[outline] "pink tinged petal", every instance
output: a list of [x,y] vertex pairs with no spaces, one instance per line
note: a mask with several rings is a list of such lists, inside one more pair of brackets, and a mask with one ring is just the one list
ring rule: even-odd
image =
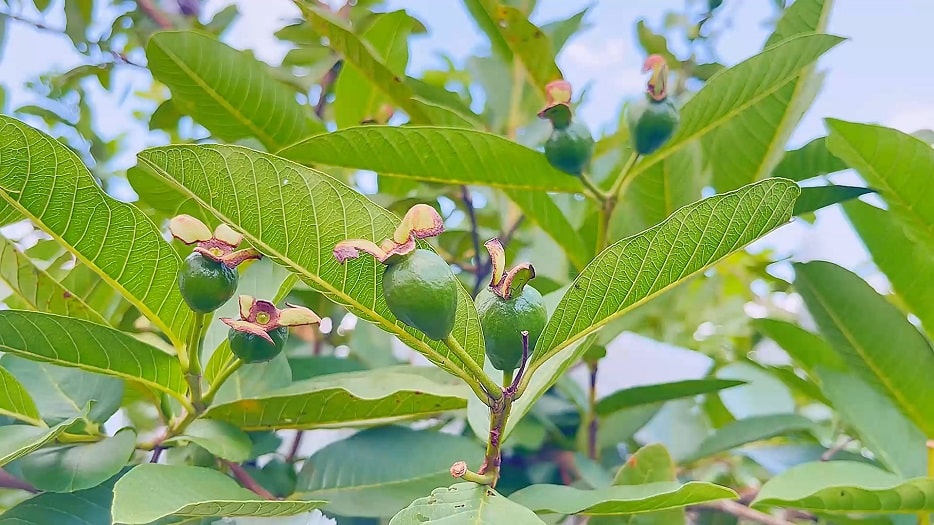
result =
[[283,309],[279,311],[279,315],[278,326],[299,326],[317,324],[321,321],[320,317],[310,309],[302,306],[293,305],[287,303],[288,308]]
[[507,300],[521,294],[524,287],[531,279],[535,277],[535,271],[533,267],[530,263],[523,263],[516,266],[507,272],[499,286],[498,295]]
[[172,218],[169,224],[169,228],[172,235],[186,244],[193,244],[197,242],[209,241],[212,237],[210,230],[203,222],[189,215],[182,214]]
[[220,257],[219,261],[230,268],[234,268],[248,260],[257,260],[262,258],[262,254],[254,249],[250,248],[226,254]]
[[271,343],[273,343],[272,339],[264,328],[260,326],[247,321],[237,320],[233,320],[226,318],[220,319],[226,324],[238,332],[252,334],[261,337]]
[[239,295],[238,297],[240,318],[243,320],[247,320],[249,317],[254,304],[257,301],[254,297],[246,295]]
[[501,242],[498,238],[494,238],[487,241],[484,245],[489,253],[491,258],[492,272],[490,287],[496,287],[501,281],[506,271],[505,256],[504,248]]
[[[415,250],[417,246],[414,238],[411,238],[404,243],[392,246],[386,251],[385,258],[379,262],[387,265],[396,263]],[[384,241],[384,245],[392,244],[392,240]]]
[[266,330],[270,330],[274,328],[278,325],[279,317],[279,311],[272,302],[264,300],[256,300],[250,310],[249,315],[246,320],[262,327]]
[[237,232],[227,225],[222,223],[223,224],[218,225],[214,232],[213,237],[218,240],[227,244],[232,247],[238,246],[243,241],[243,235]]
[[651,71],[652,74],[647,84],[647,92],[654,100],[661,101],[667,97],[667,82],[669,69],[667,63],[663,57],[654,53],[648,57],[645,62],[642,69],[643,73]]
[[400,224],[394,232],[392,240],[399,244],[405,243],[411,237],[418,239],[422,239],[439,235],[444,232],[444,227],[443,220],[439,213],[432,207],[426,204],[416,204],[408,210]]
[[572,91],[571,84],[564,80],[556,80],[547,84],[545,88],[546,94],[546,106],[549,107],[559,104],[569,104],[572,97]]
[[339,242],[333,249],[333,255],[342,265],[346,260],[359,257],[361,251],[368,253],[378,260],[383,261],[386,256],[385,251],[371,241],[360,239],[352,239]]

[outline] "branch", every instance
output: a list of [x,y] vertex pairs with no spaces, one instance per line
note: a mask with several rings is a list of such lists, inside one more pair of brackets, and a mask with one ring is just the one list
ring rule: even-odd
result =
[[319,119],[323,119],[327,103],[327,95],[332,85],[335,83],[342,68],[342,61],[338,60],[325,74],[322,78],[319,83],[321,91],[317,102],[314,109],[314,113]]
[[[464,203],[470,223],[471,238],[474,251],[475,264],[477,268],[481,268],[481,258],[479,232],[476,212],[470,192],[466,185],[461,185],[461,198]],[[476,297],[482,286],[485,276],[476,271],[474,287],[472,292],[472,296]]]
[[224,462],[230,469],[234,476],[242,486],[252,491],[261,497],[268,500],[277,500],[277,498],[263,487],[250,476],[242,466],[236,463],[224,460]]
[[750,508],[740,503],[730,500],[721,500],[706,504],[694,506],[693,509],[700,510],[717,511],[727,513],[742,519],[752,521],[766,525],[794,525],[793,523]]
[[290,447],[288,454],[287,454],[285,462],[289,464],[293,463],[298,453],[302,440],[304,434],[304,430],[297,430]]
[[67,35],[64,29],[47,26],[44,22],[32,20],[9,13],[3,12],[0,16],[32,27],[38,30],[45,31],[62,35]]
[[827,450],[821,455],[820,460],[825,462],[830,460],[838,453],[842,450],[849,444],[855,440],[851,437],[848,437]]
[[137,4],[141,11],[159,27],[165,30],[171,29],[174,27],[170,19],[155,6],[151,0],[137,0]]
[[598,361],[592,363],[588,363],[589,373],[588,416],[589,422],[587,431],[588,433],[588,457],[593,460],[597,460],[597,441],[599,424],[596,412],[596,387],[598,368]]
[[40,493],[37,489],[27,482],[15,477],[4,469],[0,469],[0,487],[5,488],[10,488],[23,490],[35,494]]

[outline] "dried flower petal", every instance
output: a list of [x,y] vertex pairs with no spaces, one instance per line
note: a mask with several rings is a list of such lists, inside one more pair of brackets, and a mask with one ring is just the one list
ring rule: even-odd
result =
[[192,216],[183,214],[172,218],[169,224],[169,228],[172,235],[184,243],[189,245],[198,242],[208,241],[212,239],[212,235],[210,229],[200,220]]
[[655,101],[663,101],[667,96],[668,65],[664,58],[656,53],[648,57],[643,66],[642,73],[653,72],[647,84],[647,92]]
[[227,225],[222,223],[215,229],[213,237],[218,240],[223,242],[233,247],[239,246],[243,239],[243,235],[237,232]]
[[412,237],[416,239],[422,239],[439,235],[444,232],[444,227],[443,220],[439,213],[432,207],[426,204],[416,204],[409,209],[402,221],[393,234],[393,240],[398,244],[402,244],[406,242]]
[[503,246],[498,238],[492,238],[484,244],[490,254],[492,267],[492,275],[489,287],[493,292],[504,300],[508,300],[512,297],[521,293],[523,288],[535,275],[534,267],[529,263],[521,263],[506,272],[505,251]]
[[500,283],[506,271],[505,262],[505,251],[501,242],[498,238],[494,238],[487,241],[484,245],[489,253],[491,258],[492,273],[490,287],[495,287]]
[[287,303],[288,308],[283,309],[279,311],[279,315],[278,326],[300,326],[320,323],[320,317],[311,310],[305,307]]
[[250,322],[242,320],[235,320],[228,318],[221,318],[220,320],[235,330],[241,332],[252,334],[261,337],[271,343],[273,342],[267,331],[260,326]]

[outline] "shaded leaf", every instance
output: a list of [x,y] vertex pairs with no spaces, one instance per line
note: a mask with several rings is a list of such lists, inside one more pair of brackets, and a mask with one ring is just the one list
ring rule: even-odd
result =
[[[819,34],[812,34],[791,38],[715,75],[680,109],[681,123],[667,144],[635,166],[630,174],[631,178],[687,146],[694,140],[705,136],[742,115],[762,101],[774,97],[794,79],[798,77],[802,69],[813,63],[824,53],[842,41],[841,37]],[[742,144],[746,142],[749,136],[743,136]]]
[[904,480],[893,474],[863,463],[842,461],[808,463],[794,467],[776,476],[765,483],[752,503],[753,507],[792,507],[809,511],[832,512],[861,512],[902,513],[924,511],[934,511],[934,479],[920,478]]
[[923,475],[925,471],[926,441],[924,434],[900,412],[888,398],[852,373],[826,341],[819,336],[791,323],[772,319],[756,319],[753,324],[757,329],[780,345],[819,385],[822,393],[827,397],[841,419],[852,428],[867,448],[872,451],[876,458],[888,468],[906,478]]
[[934,376],[934,350],[920,332],[892,305],[855,274],[831,263],[816,261],[795,266],[796,277],[794,284],[825,337],[850,367],[866,381],[890,397],[899,409],[906,415],[927,435],[934,435],[934,384],[929,379]]
[[205,419],[197,419],[187,426],[182,434],[167,441],[167,444],[176,443],[187,441],[197,444],[215,456],[237,463],[247,460],[250,456],[252,448],[252,443],[248,435],[233,425],[220,421]]
[[870,188],[834,185],[829,185],[827,186],[805,187],[801,188],[801,193],[796,201],[793,212],[795,216],[816,211],[822,208],[857,198],[861,195],[875,192]]
[[[5,368],[0,367],[0,383],[2,390],[0,394],[0,414],[37,426],[43,426],[39,413],[32,398],[21,382]],[[1,360],[0,364],[6,364]]]
[[728,488],[708,483],[695,481],[682,485],[676,482],[659,482],[640,485],[621,485],[592,490],[582,490],[570,486],[556,485],[532,485],[516,492],[510,496],[510,500],[529,508],[538,513],[579,514],[591,516],[630,514],[676,508],[725,499],[737,498],[737,494]]
[[746,444],[794,432],[809,431],[815,429],[815,425],[811,420],[796,414],[776,414],[772,415],[754,416],[732,422],[718,429],[711,435],[704,439],[698,448],[690,457],[691,461],[727,451]]
[[278,155],[308,165],[325,165],[376,171],[382,175],[415,179],[446,184],[473,184],[525,190],[538,190],[558,192],[581,192],[582,186],[578,179],[563,173],[550,166],[542,154],[497,135],[471,130],[421,126],[362,126],[314,136],[283,149]]
[[325,502],[315,501],[272,501],[259,499],[256,494],[237,485],[233,479],[215,470],[197,467],[163,465],[147,463],[135,467],[118,480],[113,490],[113,520],[127,525],[144,524],[169,516],[204,517],[233,517],[242,516],[265,517],[288,516],[310,511],[321,506]]
[[844,211],[871,255],[873,260],[890,281],[895,292],[905,303],[912,313],[917,315],[930,337],[934,335],[934,250],[924,244],[915,242],[908,236],[893,214],[862,202],[850,202],[843,206]]
[[[119,409],[124,390],[124,382],[118,378],[88,372],[75,368],[68,368],[30,360],[11,354],[5,354],[0,360],[0,364],[24,385],[29,385],[30,392],[43,421],[48,424],[57,424],[65,420],[82,416],[92,422],[99,423],[105,422]],[[84,415],[85,409],[90,404],[91,408],[88,413]]]
[[405,427],[391,426],[365,430],[347,439],[329,445],[316,452],[303,463],[296,489],[302,498],[328,500],[324,510],[330,514],[348,515],[364,517],[391,517],[421,495],[451,480],[450,468],[453,463],[463,460],[471,464],[479,464],[483,456],[483,450],[477,440],[466,437],[430,431],[416,431]]
[[505,188],[504,192],[522,211],[526,218],[534,222],[562,248],[568,259],[577,269],[583,269],[592,256],[593,251],[589,246],[585,246],[581,237],[568,220],[567,215],[557,205],[547,193],[524,190]]
[[34,360],[131,380],[181,398],[186,391],[187,387],[178,362],[171,356],[131,336],[113,329],[85,321],[36,312],[12,311],[0,311],[0,347],[3,351]]
[[127,428],[119,431],[113,436],[94,443],[41,449],[18,460],[11,468],[18,469],[21,477],[39,490],[53,492],[73,492],[93,488],[113,477],[124,468],[135,450],[136,433],[133,429]]
[[204,417],[231,423],[245,430],[256,430],[290,428],[301,429],[361,426],[424,417],[465,407],[468,391],[464,385],[433,369],[421,369],[410,367],[395,367],[377,370],[326,375],[295,383],[289,387],[271,392],[262,396],[215,405],[209,408]]
[[93,269],[109,284],[117,289],[174,342],[181,346],[180,338],[191,319],[191,312],[183,302],[175,281],[181,261],[172,247],[166,243],[157,227],[141,212],[131,205],[117,201],[106,195],[74,153],[62,144],[10,117],[0,116],[0,196],[63,245],[83,263]]
[[[250,242],[274,261],[285,266],[314,288],[363,319],[375,323],[441,367],[450,370],[460,366],[460,360],[453,356],[442,342],[429,340],[425,335],[397,321],[390,312],[380,291],[384,267],[371,258],[362,258],[341,266],[330,253],[339,241],[349,238],[359,238],[377,241],[390,237],[401,219],[373,203],[364,196],[325,174],[273,156],[238,147],[213,145],[173,146],[145,150],[138,155],[142,165],[200,202],[224,222],[241,230]],[[468,292],[459,286],[457,314],[453,335],[476,362],[482,363],[485,357],[477,312]],[[363,213],[367,215],[367,220],[359,220]]]
[[223,403],[248,398],[261,397],[268,393],[292,384],[291,370],[285,353],[281,353],[270,361],[253,364],[247,367],[242,367],[233,374],[221,387],[217,394],[216,403]]
[[69,420],[51,428],[46,428],[15,424],[11,425],[0,426],[0,467],[33,452],[57,438],[74,420]]
[[640,45],[647,55],[657,54],[662,56],[666,61],[670,68],[678,70],[681,62],[669,49],[667,39],[665,36],[654,32],[647,26],[644,19],[638,21],[636,25],[636,31],[638,40]]
[[769,179],[726,194],[715,196],[683,208],[662,223],[646,231],[613,244],[596,257],[575,280],[553,313],[531,356],[531,373],[543,361],[636,306],[709,266],[728,254],[742,247],[787,221],[799,189],[793,182],[779,179]]
[[466,525],[481,525],[491,523],[510,523],[528,525],[544,525],[544,522],[528,509],[509,500],[490,488],[472,483],[459,483],[447,488],[438,488],[432,491],[430,496],[417,499],[390,520],[389,525],[417,525],[437,523],[454,523]]
[[606,415],[619,410],[627,408],[716,392],[725,389],[744,384],[745,381],[720,379],[701,379],[632,387],[619,390],[599,400],[596,407],[597,414]]
[[12,242],[0,235],[0,282],[6,283],[14,293],[31,309],[43,312],[63,315],[92,321],[106,325],[105,319],[80,298],[64,287],[45,271],[36,266],[26,255],[17,250]]
[[116,476],[107,482],[90,489],[69,493],[44,493],[30,498],[10,508],[0,516],[0,525],[47,525],[53,523],[57,525],[111,525],[111,504],[113,496],[113,486]]
[[[613,485],[640,485],[659,482],[672,482],[677,481],[674,461],[664,446],[657,443],[644,446],[630,456],[616,474]],[[664,511],[648,512],[629,516],[625,522],[631,525],[657,525],[664,524],[679,525],[685,523],[684,511],[680,509],[669,509]],[[619,520],[603,517],[592,517],[588,523],[592,525],[616,525]]]
[[313,133],[323,131],[324,126],[313,121],[295,99],[293,91],[275,79],[265,65],[246,53],[232,48],[208,35],[190,31],[157,32],[150,39],[146,48],[149,67],[156,79],[167,85],[172,92],[174,108],[191,116],[218,138],[230,142],[249,137],[257,138],[266,148],[273,151]]
[[299,381],[330,374],[361,371],[367,368],[357,360],[332,356],[316,356],[310,357],[289,358],[288,363],[292,373],[292,377],[293,381]]
[[787,151],[773,171],[771,176],[786,178],[797,181],[802,181],[847,169],[847,165],[827,149],[825,136],[814,139],[798,149]]
[[926,142],[897,130],[869,124],[860,124],[827,118],[826,124],[830,132],[827,145],[831,152],[857,171],[869,185],[878,191],[888,204],[891,212],[906,228],[912,238],[934,249],[934,163],[934,149]]

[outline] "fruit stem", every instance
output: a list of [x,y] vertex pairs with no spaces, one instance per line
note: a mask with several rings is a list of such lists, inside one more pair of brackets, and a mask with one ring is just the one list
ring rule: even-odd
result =
[[243,361],[236,356],[232,362],[218,374],[207,390],[203,397],[203,402],[205,406],[210,405],[220,388],[231,375],[235,372],[243,365]]
[[483,370],[480,366],[464,349],[452,334],[448,334],[444,340],[445,344],[451,351],[466,367],[468,372],[472,377],[462,377],[471,387],[480,399],[482,401],[490,407],[493,402],[503,398],[503,389],[493,381]]
[[503,372],[503,387],[505,391],[508,387],[512,384],[515,370],[507,370]]
[[605,201],[607,199],[608,195],[604,192],[585,174],[581,174],[580,179],[584,187],[589,193],[592,198],[601,202]]
[[188,365],[185,375],[189,387],[191,403],[198,413],[204,410],[205,406],[202,400],[201,376],[202,374],[200,360],[200,355],[202,351],[205,327],[208,314],[199,313],[195,313],[194,320],[190,328],[189,337],[186,349]]

